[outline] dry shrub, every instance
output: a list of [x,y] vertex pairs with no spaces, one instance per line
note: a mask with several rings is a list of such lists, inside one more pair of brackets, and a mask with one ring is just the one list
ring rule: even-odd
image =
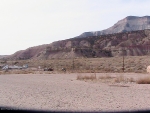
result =
[[132,78],[127,78],[123,76],[119,76],[115,78],[114,81],[114,82],[118,83],[125,82],[134,82],[136,81]]
[[118,83],[123,82],[127,81],[126,80],[124,76],[118,76],[120,77],[116,77],[114,81]]
[[96,74],[88,75],[84,75],[78,74],[77,76],[77,80],[96,80],[97,78],[96,79]]
[[136,81],[136,83],[141,84],[150,84],[150,77],[144,77],[146,78],[141,78]]
[[134,82],[136,81],[132,78],[129,78],[128,81],[130,82]]
[[125,83],[130,82],[134,82],[136,81],[132,78],[127,78],[122,75],[121,75],[117,77],[113,77],[107,74],[104,76],[99,76],[97,79],[96,74],[88,75],[81,75],[81,73],[78,73],[77,78],[77,80],[95,80],[106,83],[107,82],[112,82],[119,83],[124,82]]
[[104,83],[112,83],[115,77],[113,77],[109,75],[105,74],[107,75],[99,76],[98,81]]
[[99,79],[110,79],[115,78],[110,76],[111,75],[107,75],[105,76],[100,76]]

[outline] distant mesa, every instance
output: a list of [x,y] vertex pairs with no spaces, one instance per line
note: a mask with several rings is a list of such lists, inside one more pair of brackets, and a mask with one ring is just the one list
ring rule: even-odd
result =
[[124,32],[133,31],[148,29],[150,29],[150,16],[136,17],[138,16],[127,16],[127,17],[119,21],[111,27],[107,29],[101,31],[89,32],[85,32],[78,36],[78,38],[93,36],[97,36],[102,35],[111,34]]
[[[17,59],[21,60],[32,59],[60,59],[77,58],[84,57],[88,58],[99,57],[105,57],[124,56],[122,55],[129,56],[137,56],[146,55],[150,54],[150,16],[139,17],[135,16],[129,16],[119,21],[111,27],[107,29],[101,31],[89,32],[85,32],[80,35],[76,37],[60,41],[57,41],[50,44],[47,44],[34,47],[31,47],[25,50],[19,51],[13,54],[6,57],[6,58],[11,59]],[[125,49],[124,52],[120,50]]]

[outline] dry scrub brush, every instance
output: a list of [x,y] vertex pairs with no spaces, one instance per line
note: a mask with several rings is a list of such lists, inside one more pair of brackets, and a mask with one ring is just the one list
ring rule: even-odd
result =
[[132,78],[127,78],[123,76],[119,76],[115,78],[114,81],[114,82],[118,83],[125,82],[134,82],[136,81]]
[[99,79],[111,79],[115,78],[111,76],[106,74],[105,76],[100,76]]
[[137,84],[150,84],[150,77],[144,77],[146,78],[141,78],[136,81]]
[[103,82],[112,82],[119,83],[124,82],[125,83],[130,82],[134,82],[136,81],[132,78],[127,78],[122,75],[115,77],[111,77],[113,76],[107,75],[107,74],[102,76],[96,77],[96,74],[90,75],[84,75],[78,74],[77,76],[77,80],[97,80]]
[[79,74],[77,76],[77,80],[96,80],[97,79],[96,74],[87,75],[83,75]]

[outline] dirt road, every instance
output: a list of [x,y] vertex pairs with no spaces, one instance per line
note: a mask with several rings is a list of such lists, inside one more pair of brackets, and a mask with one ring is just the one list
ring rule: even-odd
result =
[[[0,106],[8,106],[23,109],[34,109],[47,110],[70,111],[108,111],[113,110],[117,111],[124,110],[141,110],[150,109],[150,85],[143,85],[134,83],[130,84],[126,84],[126,87],[122,87],[120,86],[103,83],[98,83],[88,82],[76,80],[78,74],[50,74],[46,75],[30,74],[32,75],[26,74],[20,74],[16,75],[0,75]],[[147,75],[143,74],[139,74],[123,74],[126,76],[131,76],[136,78]],[[118,74],[116,74],[108,74],[114,76]],[[96,74],[100,76],[105,74]]]

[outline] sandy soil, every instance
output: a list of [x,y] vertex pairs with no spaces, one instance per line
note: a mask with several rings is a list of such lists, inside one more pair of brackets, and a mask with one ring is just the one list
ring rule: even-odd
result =
[[[8,106],[23,109],[33,109],[47,110],[66,111],[105,111],[136,110],[141,110],[150,109],[150,85],[145,85],[141,84],[131,83],[124,84],[124,87],[122,86],[109,83],[92,82],[88,82],[76,80],[78,74],[46,74],[48,75],[28,74],[25,75],[21,74],[16,75],[0,75],[0,106]],[[147,74],[128,73],[123,76],[136,78],[147,76]],[[121,74],[110,74],[108,75],[117,76]],[[100,73],[96,76],[101,76],[106,74]]]

